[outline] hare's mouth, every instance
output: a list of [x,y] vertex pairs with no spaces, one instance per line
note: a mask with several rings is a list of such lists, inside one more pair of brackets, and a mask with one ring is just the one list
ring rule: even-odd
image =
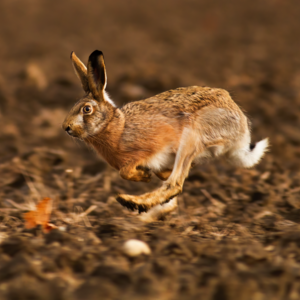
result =
[[70,130],[71,131],[67,131],[67,134],[71,136],[74,136],[74,133]]

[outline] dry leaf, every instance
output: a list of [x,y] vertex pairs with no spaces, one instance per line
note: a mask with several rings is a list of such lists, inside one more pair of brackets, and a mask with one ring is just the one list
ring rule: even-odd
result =
[[53,229],[57,227],[49,222],[50,217],[52,209],[53,200],[49,198],[45,198],[38,203],[37,202],[36,208],[34,211],[30,211],[24,214],[23,217],[26,223],[25,222],[25,226],[28,230],[29,229],[33,228],[39,225],[41,225],[44,233],[47,233]]

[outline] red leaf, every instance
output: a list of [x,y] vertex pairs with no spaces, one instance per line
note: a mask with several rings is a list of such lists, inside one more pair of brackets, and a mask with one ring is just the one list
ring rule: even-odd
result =
[[36,210],[32,211],[30,211],[24,214],[23,217],[25,221],[25,226],[28,230],[29,229],[33,228],[39,225],[41,225],[44,233],[47,233],[53,229],[57,227],[49,222],[50,217],[52,209],[53,200],[49,198],[45,198],[36,204]]

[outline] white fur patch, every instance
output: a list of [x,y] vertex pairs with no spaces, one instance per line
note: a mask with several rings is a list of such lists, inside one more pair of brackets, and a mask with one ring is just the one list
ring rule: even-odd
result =
[[79,114],[75,117],[77,118],[74,118],[73,122],[75,125],[79,125],[82,126],[83,122],[83,116],[80,114]]
[[148,160],[145,165],[146,166],[149,168],[154,171],[160,171],[167,168],[171,168],[173,166],[175,158],[175,156],[171,154],[171,153],[168,147],[162,151],[157,153]]
[[104,91],[104,100],[111,104],[112,106],[116,107],[116,106],[112,99],[111,99],[106,91]]
[[193,161],[194,164],[200,164],[205,162],[212,158],[214,158],[222,154],[222,153],[217,155],[213,155],[211,151],[208,149],[206,149],[206,150],[197,155]]
[[242,167],[249,168],[253,166],[258,163],[268,149],[269,143],[267,138],[257,143],[256,144],[253,150],[250,150],[249,145],[243,148],[239,149],[236,150],[231,153],[230,154],[230,162],[235,165],[238,166]]

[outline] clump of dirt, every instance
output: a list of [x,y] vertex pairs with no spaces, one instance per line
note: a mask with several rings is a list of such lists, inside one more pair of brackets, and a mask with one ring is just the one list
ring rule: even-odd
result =
[[[248,299],[300,299],[300,172],[300,71],[299,48],[300,5],[292,1],[266,1],[263,5],[257,1],[204,2],[198,1],[117,1],[104,3],[93,0],[84,2],[80,0],[49,3],[32,0],[30,7],[26,2],[4,0],[0,4],[0,44],[0,256],[0,299],[209,299],[213,300]],[[249,170],[230,167],[222,161],[192,168],[179,199],[179,209],[164,220],[146,224],[140,221],[137,212],[128,211],[115,201],[117,193],[141,194],[154,189],[161,184],[157,178],[148,184],[125,181],[103,161],[84,145],[68,138],[60,127],[68,110],[82,94],[80,85],[72,70],[68,55],[73,49],[83,61],[97,48],[104,51],[107,67],[109,92],[118,105],[150,96],[168,89],[190,85],[204,85],[226,88],[251,118],[253,141],[266,137],[270,138],[271,150],[259,165]],[[54,206],[50,221],[57,227],[46,235],[40,227],[25,229],[23,217],[24,213],[33,210],[36,203],[45,197],[53,199]],[[142,240],[152,251],[136,256],[128,256],[124,251],[124,243],[130,239]]]

